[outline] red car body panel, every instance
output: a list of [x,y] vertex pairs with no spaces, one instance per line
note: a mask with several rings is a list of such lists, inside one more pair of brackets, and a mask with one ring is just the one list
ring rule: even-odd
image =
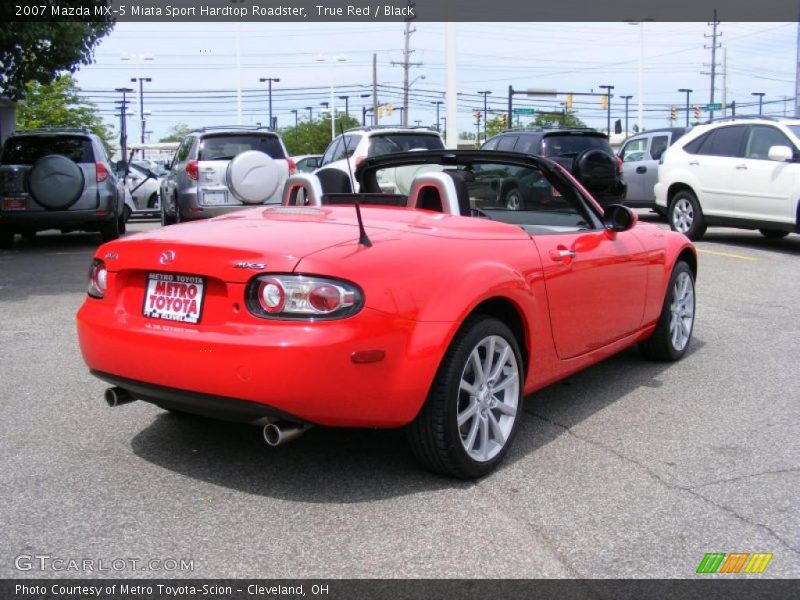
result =
[[[206,221],[178,225],[104,244],[95,254],[109,269],[105,298],[87,298],[77,315],[78,335],[84,360],[93,371],[153,385],[259,403],[305,421],[329,426],[396,427],[412,421],[424,402],[443,356],[465,318],[484,301],[500,299],[518,313],[524,330],[527,367],[524,390],[528,394],[644,339],[655,327],[673,264],[680,252],[694,253],[685,237],[643,223],[622,233],[597,230],[533,237],[516,225],[415,209],[382,207],[361,209],[372,247],[359,246],[357,222],[352,205],[309,209],[257,208]],[[330,277],[352,282],[364,290],[364,306],[356,315],[332,321],[271,321],[251,314],[245,306],[246,283],[258,273],[293,273]],[[208,283],[202,317],[197,325],[155,320],[141,315],[146,281],[149,272],[203,275]],[[385,359],[363,365],[353,361],[354,353],[383,350]],[[552,258],[561,249],[575,250],[575,257],[565,261]],[[175,254],[171,262],[160,264],[163,251]]]

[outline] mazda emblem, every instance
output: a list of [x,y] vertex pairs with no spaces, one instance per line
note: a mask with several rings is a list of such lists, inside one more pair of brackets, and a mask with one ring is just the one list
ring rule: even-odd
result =
[[160,264],[165,265],[170,264],[174,261],[175,257],[175,252],[171,250],[166,250],[161,252],[160,258],[159,260]]

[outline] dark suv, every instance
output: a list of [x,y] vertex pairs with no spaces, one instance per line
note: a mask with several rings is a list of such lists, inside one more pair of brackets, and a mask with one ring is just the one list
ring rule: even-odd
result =
[[30,237],[40,230],[58,229],[64,232],[79,230],[100,232],[104,242],[116,239],[125,229],[125,222],[129,212],[125,210],[125,188],[112,168],[100,138],[88,129],[74,129],[52,128],[17,132],[6,140],[0,160],[0,248],[12,248],[15,232]]
[[[479,149],[510,151],[543,156],[558,163],[573,175],[592,195],[603,206],[624,202],[626,194],[626,185],[623,180],[621,162],[614,153],[605,134],[591,129],[566,128],[562,129],[526,129],[505,131],[487,140]],[[541,200],[541,184],[536,181],[519,181],[516,185],[512,182],[507,183],[500,199],[510,209],[521,209],[523,204]]]

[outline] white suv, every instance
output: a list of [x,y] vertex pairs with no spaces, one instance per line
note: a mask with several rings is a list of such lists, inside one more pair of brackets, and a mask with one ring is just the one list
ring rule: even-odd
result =
[[664,153],[658,171],[658,182],[655,186],[656,210],[667,217],[672,229],[683,233],[695,241],[703,236],[708,225],[715,225],[758,230],[768,238],[781,238],[800,231],[800,216],[798,202],[800,195],[800,120],[779,120],[766,117],[729,119],[695,127]]
[[[444,150],[444,144],[440,135],[437,131],[425,128],[401,127],[382,127],[378,126],[349,129],[334,139],[327,147],[320,162],[320,168],[316,171],[324,185],[327,180],[325,170],[334,169],[350,176],[351,191],[358,191],[353,174],[363,160],[370,157],[416,150]],[[335,190],[345,192],[348,190]]]

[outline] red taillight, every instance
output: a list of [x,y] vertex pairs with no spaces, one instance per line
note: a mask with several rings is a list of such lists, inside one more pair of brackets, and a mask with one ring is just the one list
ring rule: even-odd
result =
[[329,313],[339,308],[342,304],[342,296],[338,288],[329,284],[323,284],[317,286],[310,291],[308,298],[309,304],[318,311],[324,313]]
[[197,160],[192,160],[187,163],[185,170],[190,179],[197,181],[199,180],[199,166]]
[[109,172],[107,168],[104,163],[100,162],[95,162],[96,170],[96,182],[104,182],[108,178]]
[[90,271],[89,278],[88,295],[98,299],[104,297],[107,287],[107,271],[105,265],[102,261],[95,259],[92,264]]
[[618,174],[622,175],[623,173],[623,162],[621,158],[617,155],[615,156],[617,164]]
[[288,169],[289,175],[292,175],[296,173],[296,165],[295,161],[291,158],[287,158]]
[[277,313],[284,309],[285,301],[285,291],[280,281],[273,278],[261,280],[258,291],[258,301],[263,310],[269,313]]

